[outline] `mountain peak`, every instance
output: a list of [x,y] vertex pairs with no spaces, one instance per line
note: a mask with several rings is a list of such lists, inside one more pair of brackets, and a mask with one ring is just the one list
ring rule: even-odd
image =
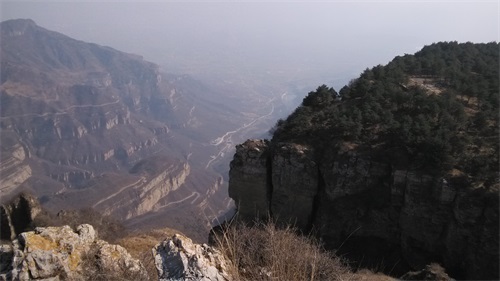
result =
[[29,19],[11,19],[13,20],[8,20],[0,23],[0,29],[3,37],[4,36],[19,36],[24,35],[26,31],[30,28],[38,27],[36,23],[33,20]]

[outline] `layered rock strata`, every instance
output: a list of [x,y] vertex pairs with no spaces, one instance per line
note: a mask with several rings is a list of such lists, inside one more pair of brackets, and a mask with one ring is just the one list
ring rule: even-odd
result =
[[0,194],[4,194],[8,193],[13,190],[18,186],[26,181],[32,175],[32,171],[31,167],[27,164],[25,160],[29,157],[21,144],[16,144],[11,147],[2,146],[1,156],[2,154],[2,161],[0,164]]

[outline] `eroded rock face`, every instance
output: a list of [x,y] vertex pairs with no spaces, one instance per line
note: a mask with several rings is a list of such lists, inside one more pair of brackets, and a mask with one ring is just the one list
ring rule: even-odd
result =
[[1,219],[0,239],[5,240],[13,240],[16,236],[27,228],[34,219],[42,210],[40,204],[36,198],[27,193],[22,193],[9,203],[0,206],[0,221]]
[[15,144],[11,146],[2,143],[2,147],[0,149],[0,153],[2,157],[2,161],[0,164],[0,192],[4,193],[8,193],[24,182],[31,177],[32,173],[31,167],[27,164],[25,160],[31,156],[29,154],[21,144]]
[[236,146],[236,151],[233,159],[230,164],[229,180],[229,184],[232,188],[229,189],[229,196],[234,200],[239,211],[239,216],[244,219],[250,221],[257,217],[264,218],[269,215],[269,209],[271,189],[270,181],[268,178],[268,156],[269,152],[268,143],[262,140],[249,140],[246,142]]
[[96,238],[96,233],[92,225],[82,224],[74,232],[69,226],[57,227],[39,227],[33,231],[21,233],[13,242],[13,246],[10,250],[5,247],[0,248],[2,261],[0,280],[90,280],[98,274],[106,274],[111,277],[120,276],[137,276],[139,280],[148,280],[147,274],[142,264],[130,256],[125,249],[117,245],[111,245],[104,241]]
[[153,248],[153,253],[156,267],[158,272],[159,280],[186,280],[221,281],[232,280],[227,272],[229,268],[228,263],[218,250],[205,244],[201,245],[195,244],[188,238],[177,233],[170,239],[165,240]]
[[272,188],[271,214],[282,222],[294,225],[302,229],[306,229],[312,222],[312,217],[314,209],[314,201],[318,191],[318,169],[316,164],[312,159],[312,152],[306,147],[300,145],[290,144],[282,144],[273,152],[271,168]]
[[[499,243],[499,198],[498,193],[456,183],[446,178],[438,178],[401,167],[392,166],[380,158],[375,159],[352,152],[333,152],[321,156],[321,163],[314,163],[312,154],[307,148],[294,144],[279,144],[268,151],[266,160],[262,154],[258,161],[250,157],[243,157],[261,142],[252,140],[240,146],[231,165],[229,193],[243,214],[240,218],[247,221],[251,213],[271,213],[278,222],[287,223],[291,221],[304,230],[312,226],[328,247],[353,258],[363,257],[364,266],[377,266],[382,260],[385,266],[393,269],[393,274],[402,274],[411,269],[420,269],[433,262],[441,263],[452,277],[469,279],[498,279]],[[264,198],[251,193],[267,189],[269,205],[253,202],[254,198]],[[239,172],[249,170],[261,173],[245,174]],[[268,177],[272,179],[271,185],[263,185]],[[248,213],[248,206],[254,207]]]

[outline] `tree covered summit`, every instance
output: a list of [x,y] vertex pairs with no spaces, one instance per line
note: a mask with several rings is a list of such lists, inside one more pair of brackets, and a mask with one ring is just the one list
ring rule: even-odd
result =
[[448,172],[490,185],[497,181],[499,141],[499,43],[480,44],[449,42],[441,42],[427,46],[413,55],[398,56],[385,66],[379,65],[365,71],[338,92],[324,85],[309,93],[298,108],[285,120],[279,120],[273,130],[273,142],[293,142],[311,145],[315,150],[319,161],[327,150],[343,151],[348,150],[372,154],[393,164],[443,175]]

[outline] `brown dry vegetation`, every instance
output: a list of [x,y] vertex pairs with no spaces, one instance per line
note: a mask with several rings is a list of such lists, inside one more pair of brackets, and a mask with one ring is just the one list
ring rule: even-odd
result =
[[[257,224],[251,227],[239,224],[224,228],[221,234],[215,236],[216,245],[231,263],[229,270],[233,280],[374,280],[382,281],[395,280],[390,277],[367,270],[363,270],[353,273],[342,260],[334,255],[323,250],[318,242],[312,238],[298,235],[294,228],[277,228],[274,223],[270,222],[266,224]],[[151,249],[159,242],[180,232],[169,228],[155,229],[139,233],[124,233],[121,224],[92,210],[84,210],[62,212],[56,216],[44,211],[35,220],[32,226],[41,226],[69,224],[73,227],[81,223],[88,223],[94,225],[100,237],[122,246],[135,258],[141,261],[148,273],[150,280],[159,280]],[[121,272],[109,272],[99,268],[95,255],[91,250],[82,260],[87,271],[82,277],[86,280],[137,280],[137,276],[128,276],[126,269]]]
[[274,223],[268,222],[250,227],[242,224],[238,224],[223,228],[221,232],[214,236],[217,246],[231,263],[230,273],[235,280],[327,280],[394,280],[388,276],[375,274],[370,271],[365,271],[354,274],[341,259],[330,253],[322,250],[321,245],[313,238],[297,235],[295,229],[289,227],[285,228],[277,228]]

